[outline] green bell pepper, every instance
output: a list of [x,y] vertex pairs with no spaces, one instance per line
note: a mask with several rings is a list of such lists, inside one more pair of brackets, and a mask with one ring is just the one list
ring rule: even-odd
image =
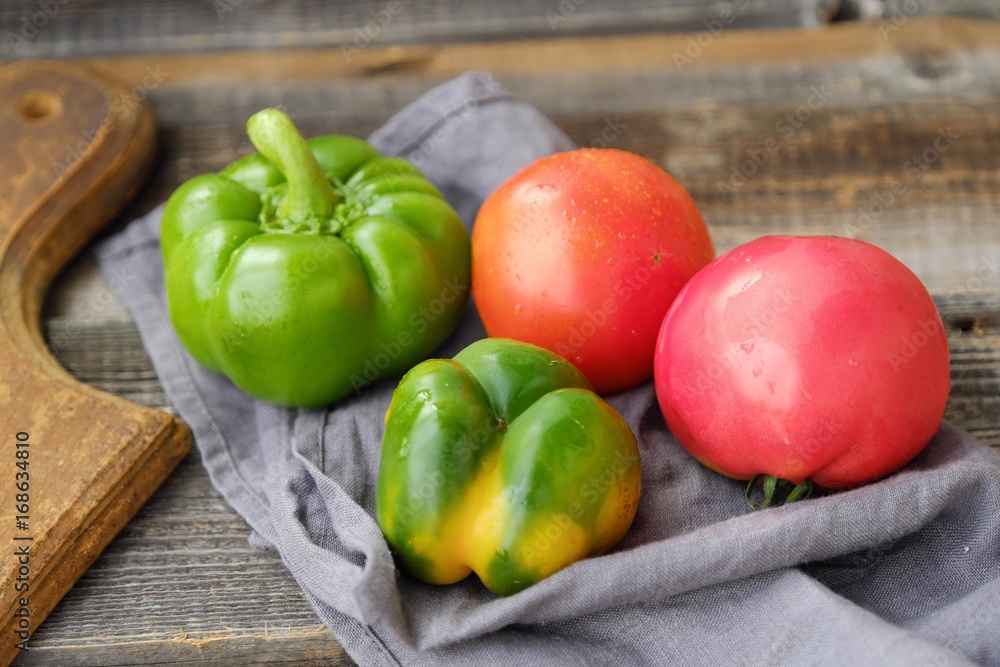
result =
[[228,376],[236,385],[255,397],[290,406],[315,407],[336,401],[378,379],[401,373],[431,353],[456,328],[465,307],[470,276],[470,242],[461,220],[436,187],[404,159],[381,156],[370,144],[350,136],[333,135],[304,140],[286,114],[274,108],[252,115],[247,124],[248,135],[259,152],[240,159],[217,174],[200,175],[181,185],[166,203],[160,232],[170,319],[187,351],[203,366]]
[[400,564],[420,580],[437,584],[457,583],[474,571],[491,591],[501,595],[513,594],[582,558],[607,551],[623,537],[633,521],[641,490],[640,458],[635,437],[621,415],[594,393],[585,377],[565,359],[536,346],[505,339],[484,339],[470,345],[451,360],[431,359],[416,366],[404,376],[393,395],[387,414],[376,493],[376,519]]

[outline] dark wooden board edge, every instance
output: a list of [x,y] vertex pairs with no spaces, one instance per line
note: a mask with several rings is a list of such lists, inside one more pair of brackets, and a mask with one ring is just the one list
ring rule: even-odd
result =
[[[147,448],[148,456],[136,462],[120,480],[114,496],[107,496],[104,503],[94,508],[89,523],[80,527],[75,540],[64,543],[36,576],[37,583],[32,596],[31,633],[43,621],[65,594],[183,459],[189,450],[192,437],[189,427],[183,422],[163,413],[162,426],[152,446]],[[0,664],[7,665],[21,652],[14,643],[0,648]],[[15,618],[11,617],[0,630],[4,637],[12,637]]]
[[[13,593],[0,601],[0,664],[7,665],[19,652],[15,627],[20,628],[18,613],[23,608],[30,614],[28,629],[33,632],[69,589],[189,451],[192,440],[190,429],[170,414],[134,404],[81,383],[60,366],[47,347],[42,333],[41,304],[50,282],[86,241],[135,197],[150,172],[155,152],[155,125],[149,107],[137,104],[127,116],[110,121],[111,104],[103,124],[96,129],[96,138],[78,162],[49,186],[30,207],[21,211],[15,203],[1,245],[5,261],[13,246],[21,259],[4,263],[0,333],[4,347],[13,353],[11,382],[23,382],[41,398],[47,395],[55,406],[50,414],[61,418],[67,416],[79,429],[79,437],[107,451],[95,466],[90,466],[93,475],[76,496],[55,507],[56,515],[43,521],[30,543],[31,582],[29,606],[21,606],[12,582],[18,567],[18,554],[4,560],[3,587]],[[89,70],[63,62],[17,63],[7,74],[31,85],[34,76],[55,74],[63,81],[82,81],[98,89],[108,101],[125,93],[125,86]],[[119,415],[122,428],[111,428],[112,445],[107,444],[95,424]],[[74,447],[72,441],[56,440],[57,447]],[[59,413],[59,400],[64,400],[67,412]]]

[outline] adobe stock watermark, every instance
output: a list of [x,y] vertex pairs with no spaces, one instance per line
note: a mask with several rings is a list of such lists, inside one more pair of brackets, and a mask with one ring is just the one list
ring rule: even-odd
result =
[[893,372],[898,372],[899,368],[907,364],[917,356],[919,350],[927,345],[938,337],[944,335],[942,322],[937,317],[929,317],[920,320],[917,324],[917,328],[902,337],[900,346],[897,350],[889,352],[886,357]]
[[434,155],[449,136],[459,127],[479,108],[479,104],[497,94],[501,89],[499,82],[491,78],[486,78],[478,82],[472,94],[459,101],[446,111],[443,115],[444,120],[438,124],[432,132],[422,141],[417,148],[407,155],[406,159],[418,168],[422,166],[428,158]]
[[566,21],[575,14],[578,8],[586,3],[588,0],[561,0],[558,5],[557,11],[547,10],[545,16],[548,21],[551,30],[556,31],[561,23]]
[[[544,221],[553,202],[560,194],[562,187],[573,187],[574,181],[571,173],[561,171],[554,178],[555,182],[532,188],[530,192],[531,202],[526,206],[520,207],[516,214],[521,222]],[[622,136],[629,125],[621,120],[621,115],[616,115],[613,119],[609,116],[604,118],[604,125],[599,135],[590,140],[589,147],[594,148],[606,148],[615,143]]]
[[770,136],[760,143],[746,150],[747,158],[737,166],[732,166],[728,181],[716,181],[716,188],[725,200],[726,195],[736,193],[769,162],[770,158],[781,150],[783,144],[793,137],[813,116],[815,112],[823,108],[835,94],[827,88],[827,83],[810,86],[810,93],[805,102],[786,114],[775,122],[774,129],[779,138]]
[[949,293],[952,295],[965,292],[983,289],[988,284],[993,282],[1000,273],[1000,262],[997,253],[993,253],[990,257],[984,256],[980,258],[979,264],[974,275],[970,276],[962,287],[954,289]]
[[641,266],[630,273],[616,284],[614,292],[615,296],[605,299],[597,310],[588,310],[586,318],[580,325],[571,327],[566,340],[555,343],[554,352],[567,359],[577,361],[577,352],[606,325],[614,314],[618,311],[620,303],[627,302],[647,284],[660,265],[654,262],[652,268]]
[[36,4],[39,9],[29,14],[25,13],[22,18],[22,24],[19,30],[7,32],[7,42],[16,59],[27,55],[26,50],[30,41],[56,17],[69,0],[37,0]]
[[734,22],[738,15],[750,6],[750,0],[737,0],[722,6],[717,15],[702,22],[704,29],[693,36],[689,36],[684,51],[673,51],[672,58],[678,73],[683,72],[684,67],[691,64],[703,55],[706,49],[710,48],[718,37]]
[[408,319],[408,328],[401,331],[391,341],[382,341],[379,345],[379,350],[375,355],[364,360],[362,374],[352,373],[350,379],[356,395],[360,395],[361,391],[381,378],[381,374],[409,348],[417,342],[417,337],[422,334],[458,300],[468,291],[468,284],[463,284],[458,277],[445,280],[444,286],[438,296],[411,314]]
[[[967,615],[964,622],[950,632],[942,645],[938,646],[937,652],[930,656],[923,662],[921,666],[934,667],[948,667],[955,664],[955,657],[947,652],[963,653],[960,649],[951,647],[962,645],[963,641],[970,642],[973,646],[983,643],[981,638],[993,636],[988,628],[993,626],[1000,610],[1000,596],[994,595],[984,595],[983,599],[988,605],[988,610],[981,607],[975,613]],[[961,554],[968,554],[971,549],[968,544],[961,548]]]
[[[311,278],[335,253],[331,245],[323,243],[315,243],[310,255],[301,261],[296,263],[288,281],[282,288],[275,288],[268,297],[254,299],[250,310],[246,317],[246,321],[249,326],[256,329],[264,326],[275,317],[285,302],[287,293],[296,291],[309,282]],[[224,345],[231,348],[239,347],[242,341],[241,337],[235,333],[226,330],[221,337]],[[208,204],[210,198],[206,197],[195,204],[195,210]],[[214,196],[215,186],[210,189]]]
[[409,4],[410,0],[391,0],[379,9],[371,9],[368,13],[371,18],[362,25],[354,27],[352,40],[340,43],[340,50],[346,62],[350,63],[355,56],[359,54],[371,44],[393,21]]
[[68,348],[71,337],[78,333],[84,325],[96,322],[101,314],[105,312],[107,307],[116,301],[115,292],[135,280],[137,276],[131,267],[125,266],[111,274],[105,273],[108,286],[102,288],[83,302],[82,312],[66,322],[65,328],[48,338],[48,348],[55,354]]
[[[446,279],[439,295],[409,315],[408,328],[399,332],[393,340],[380,342],[378,351],[372,356],[365,359],[361,374],[353,373],[349,378],[357,396],[365,388],[381,378],[381,373],[403,354],[406,349],[417,343],[417,336],[421,335],[459,299],[468,292],[468,285],[461,282],[460,278]],[[297,264],[285,288],[293,291],[309,281],[311,277],[334,253],[330,245],[317,243],[310,256]],[[285,290],[276,289],[268,297],[255,299],[252,303],[252,308],[246,316],[246,323],[253,328],[263,327],[276,316],[285,300]],[[222,334],[223,345],[234,347],[241,345],[241,338],[235,333],[228,331]]]
[[795,444],[789,464],[793,468],[807,469],[823,451],[829,449],[830,446],[841,433],[846,426],[846,422],[836,415],[821,415],[815,424],[809,436]]
[[[489,443],[493,440],[495,435],[506,430],[506,424],[498,419],[493,421],[487,426],[480,426],[467,433],[451,456],[446,458],[442,463],[440,470],[431,471],[418,484],[410,487],[405,503],[396,507],[397,515],[405,519],[412,518],[413,513],[420,513],[447,479],[453,479],[458,475],[467,473],[468,469],[465,465]],[[481,457],[477,465],[482,469],[488,462],[487,457]]]
[[[965,281],[961,286],[956,286],[949,289],[943,294],[945,298],[958,296],[990,287],[1000,273],[1000,257],[996,252],[991,255],[984,255],[980,257],[975,270]],[[973,331],[978,330],[978,320],[973,319]],[[964,327],[960,330],[965,331]]]
[[[567,533],[575,525],[586,525],[585,515],[603,501],[610,489],[624,479],[630,469],[639,462],[640,456],[618,450],[607,467],[582,483],[566,507],[566,513],[555,514],[541,530],[536,531],[526,543],[525,548],[519,554],[528,568],[534,567],[543,557],[544,553],[556,545],[560,545]],[[504,492],[505,500],[510,503],[513,499],[514,489],[509,486]]]
[[[534,536],[521,556],[525,558],[528,566],[562,538],[575,522],[580,522],[589,508],[598,506],[611,488],[620,482],[641,458],[636,454],[618,450],[604,468],[581,483],[566,508],[566,514],[556,515],[550,524]],[[409,519],[422,512],[446,480],[468,472],[466,464],[500,433],[506,430],[507,425],[498,419],[487,426],[481,426],[466,433],[451,456],[443,463],[440,470],[431,471],[418,483],[408,489],[406,501],[395,508],[398,517]],[[504,503],[512,503],[518,490],[515,486],[507,486],[497,499]],[[477,465],[482,470],[489,462],[489,457],[482,456]]]
[[234,11],[243,4],[243,0],[213,0],[212,5],[216,12],[218,18],[220,22],[225,20],[225,15]]
[[618,140],[629,126],[627,123],[622,122],[620,115],[616,115],[613,120],[610,116],[604,118],[604,125],[599,135],[591,140],[589,146],[593,148],[606,148]]
[[726,370],[737,365],[739,361],[752,354],[758,340],[762,335],[763,330],[774,325],[780,317],[789,311],[798,300],[786,287],[773,293],[767,304],[757,310],[754,319],[747,323],[740,332],[740,343],[729,345],[726,350],[715,353],[711,362],[704,368],[699,370],[684,391],[686,395],[696,398],[706,395],[723,376]]
[[112,99],[109,106],[109,121],[94,130],[86,130],[81,133],[81,138],[76,143],[69,145],[64,160],[52,162],[53,172],[58,176],[64,174],[83,157],[90,147],[116,128],[118,123],[124,120],[148,97],[149,93],[159,87],[169,75],[158,65],[145,67],[145,75],[140,82],[127,91]]
[[908,193],[910,187],[921,180],[926,172],[933,166],[938,163],[943,155],[948,152],[962,135],[949,126],[939,130],[931,145],[918,154],[913,155],[901,166],[902,176],[894,180],[886,189],[872,193],[873,201],[866,207],[858,207],[856,221],[844,225],[844,235],[850,238],[857,238],[877,223],[887,211]]
[[915,14],[926,4],[926,0],[889,0],[884,8],[882,18],[876,23],[882,39],[887,40],[890,35],[904,27]]

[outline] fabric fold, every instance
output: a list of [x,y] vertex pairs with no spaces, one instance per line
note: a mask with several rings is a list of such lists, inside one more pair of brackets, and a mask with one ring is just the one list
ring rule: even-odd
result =
[[[626,538],[608,554],[577,563],[514,596],[498,599],[473,578],[445,587],[427,585],[398,572],[373,516],[383,419],[396,379],[380,382],[326,410],[290,410],[256,401],[190,359],[174,335],[166,311],[158,236],[161,207],[97,246],[97,257],[116,294],[131,312],[165,391],[181,417],[190,424],[213,485],[253,529],[252,543],[277,551],[319,615],[355,660],[363,665],[628,664],[774,664],[935,665],[1000,664],[1000,455],[947,422],[921,455],[900,472],[869,486],[749,514],[742,484],[706,470],[683,451],[664,424],[651,383],[608,398],[639,438],[644,490],[636,519]],[[489,75],[470,73],[437,87],[389,120],[370,140],[382,151],[410,159],[442,190],[470,228],[483,199],[512,174],[536,158],[573,147],[569,139],[535,109],[517,100]],[[460,327],[434,355],[448,358],[485,333],[472,305]]]

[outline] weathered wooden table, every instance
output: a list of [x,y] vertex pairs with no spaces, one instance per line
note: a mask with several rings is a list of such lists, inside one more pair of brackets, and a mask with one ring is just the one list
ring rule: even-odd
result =
[[[704,213],[720,252],[767,232],[852,235],[882,245],[910,266],[930,288],[944,316],[952,353],[952,393],[946,417],[995,447],[1000,441],[1000,22],[919,17],[897,5],[890,19],[819,24],[871,12],[871,3],[788,0],[703,6],[693,2],[621,3],[603,0],[527,3],[450,2],[310,3],[283,9],[223,0],[213,3],[136,3],[98,12],[92,4],[48,3],[58,7],[30,37],[22,34],[41,2],[0,10],[11,55],[69,57],[130,83],[135,98],[148,98],[158,118],[161,153],[157,168],[138,200],[113,228],[162,202],[181,181],[217,169],[251,149],[241,128],[248,115],[268,105],[285,104],[307,135],[333,131],[365,136],[426,89],[468,69],[492,71],[513,93],[541,109],[580,144],[607,145],[638,152],[664,167],[686,185]],[[275,555],[247,545],[248,528],[212,488],[196,453],[192,453],[60,603],[15,663],[27,665],[350,663]],[[86,254],[67,270],[50,295],[45,327],[55,355],[81,380],[138,402],[170,409],[133,325]],[[952,4],[968,14],[996,12],[989,3],[970,1]],[[921,12],[947,3],[914,3]],[[783,29],[742,30],[763,25],[783,25]],[[243,45],[282,51],[241,51]]]

